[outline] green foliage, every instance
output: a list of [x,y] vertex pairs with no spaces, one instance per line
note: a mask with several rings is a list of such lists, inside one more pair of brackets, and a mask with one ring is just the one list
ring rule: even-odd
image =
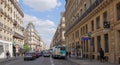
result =
[[24,44],[24,51],[27,52],[31,50],[28,44]]

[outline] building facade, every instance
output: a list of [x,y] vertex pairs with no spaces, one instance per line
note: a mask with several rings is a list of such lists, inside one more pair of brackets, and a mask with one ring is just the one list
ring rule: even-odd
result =
[[[115,63],[120,63],[120,51],[119,53],[120,45],[120,0],[66,0],[66,4],[65,6],[66,10],[65,12],[65,16],[66,22],[65,20],[66,27],[66,31],[65,35],[67,47],[68,51],[72,51],[74,56],[82,56],[82,58],[87,58],[98,59],[99,61],[99,49],[102,48],[104,50],[106,59],[108,62]],[[89,39],[90,38],[92,39]]]
[[[23,38],[23,25],[22,27],[23,23],[23,19],[24,15],[21,9],[21,8],[18,3],[17,0],[0,0],[0,58],[4,58],[6,57],[5,53],[7,52],[5,51],[9,51],[11,56],[13,55],[13,44],[14,42],[19,45],[24,43],[23,40],[24,36]],[[15,46],[17,47],[16,44]]]
[[64,13],[62,11],[61,16],[60,23],[59,24],[56,31],[52,41],[51,44],[51,48],[53,46],[62,45],[66,45],[65,42],[65,35],[64,37],[65,29],[65,20]]
[[39,50],[40,51],[42,46],[40,45],[42,45],[42,41],[36,29],[35,28],[34,24],[31,22],[29,22],[26,29],[25,30],[24,34],[25,36],[25,42],[24,43],[29,45],[31,49],[31,51],[34,51]]

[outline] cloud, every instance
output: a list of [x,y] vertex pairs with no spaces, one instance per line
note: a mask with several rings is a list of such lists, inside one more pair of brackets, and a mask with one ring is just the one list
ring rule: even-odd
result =
[[23,0],[24,4],[25,4],[32,8],[33,9],[37,10],[35,11],[40,11],[41,12],[51,10],[55,8],[60,6],[61,4],[62,3],[58,0]]
[[55,32],[56,28],[55,30],[55,25],[53,21],[49,20],[44,20],[37,18],[37,17],[26,14],[25,13],[24,21],[24,25],[25,29],[26,27],[29,21],[30,23],[30,21],[34,23],[32,24],[34,24],[36,29],[45,43],[49,44],[51,39],[53,38],[50,36],[53,36]]

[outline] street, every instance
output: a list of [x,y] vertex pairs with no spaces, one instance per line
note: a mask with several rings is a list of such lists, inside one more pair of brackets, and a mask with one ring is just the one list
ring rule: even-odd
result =
[[[40,57],[34,60],[30,60],[30,61],[24,61],[23,58],[21,58],[17,60],[11,61],[10,62],[3,64],[2,65],[78,65],[76,63],[74,63],[66,59],[54,59],[50,57]],[[1,65],[1,64],[0,65]]]

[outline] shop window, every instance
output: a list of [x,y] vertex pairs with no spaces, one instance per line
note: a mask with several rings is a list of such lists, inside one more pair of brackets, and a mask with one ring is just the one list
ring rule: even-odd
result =
[[95,59],[95,55],[92,55],[92,59]]
[[105,47],[105,52],[109,52],[109,41],[108,34],[106,34],[104,35]]
[[117,6],[117,20],[120,20],[120,3],[118,3]]
[[95,46],[94,41],[94,37],[92,37],[92,47],[93,45],[92,51],[95,52]]
[[88,40],[86,40],[86,52],[88,52]]
[[97,36],[97,47],[98,53],[101,47],[101,37],[99,36]]

